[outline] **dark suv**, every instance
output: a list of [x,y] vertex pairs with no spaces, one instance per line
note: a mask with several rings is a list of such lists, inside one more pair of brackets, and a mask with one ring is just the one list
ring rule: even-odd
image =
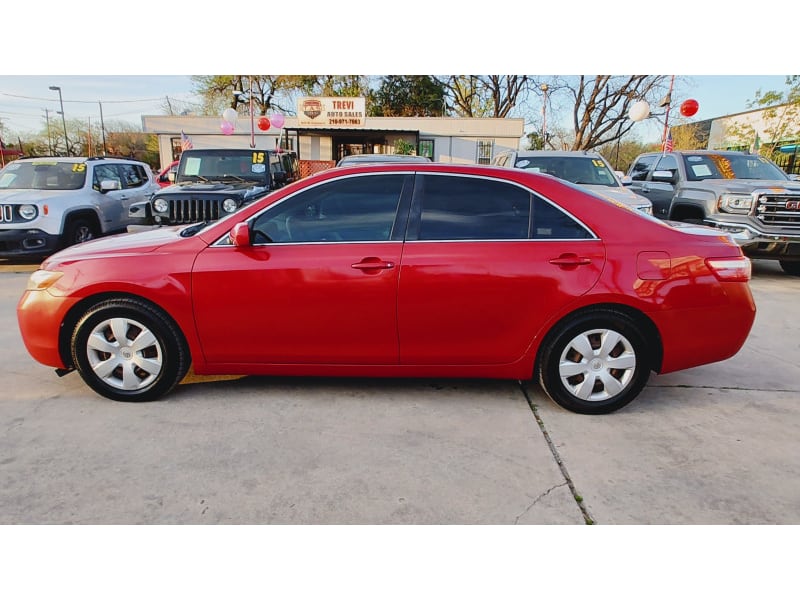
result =
[[161,189],[147,202],[140,203],[131,207],[129,214],[147,224],[172,225],[216,220],[237,210],[244,205],[299,178],[299,163],[295,153],[274,150],[230,149],[191,149],[183,152],[175,177],[174,184]]

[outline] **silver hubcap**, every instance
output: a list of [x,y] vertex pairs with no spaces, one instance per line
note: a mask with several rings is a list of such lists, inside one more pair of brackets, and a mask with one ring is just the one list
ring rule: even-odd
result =
[[91,230],[88,226],[83,226],[77,229],[75,239],[77,243],[85,242],[93,238]]
[[625,389],[633,377],[636,365],[636,355],[630,342],[618,332],[606,329],[596,329],[579,334],[568,343],[561,355],[559,363],[559,375],[563,384],[569,392],[578,398],[588,401],[602,401],[615,397]]
[[92,330],[87,342],[87,354],[90,365],[96,376],[110,386],[122,390],[131,391],[140,390],[150,385],[158,376],[162,370],[163,352],[161,347],[153,333],[143,325],[135,320],[123,318],[111,318],[100,323]]

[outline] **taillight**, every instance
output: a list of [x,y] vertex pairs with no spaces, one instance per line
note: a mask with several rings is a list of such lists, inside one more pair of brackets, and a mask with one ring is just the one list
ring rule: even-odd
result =
[[746,282],[750,280],[752,268],[750,259],[745,256],[732,258],[708,258],[704,261],[709,268],[720,281],[741,282]]

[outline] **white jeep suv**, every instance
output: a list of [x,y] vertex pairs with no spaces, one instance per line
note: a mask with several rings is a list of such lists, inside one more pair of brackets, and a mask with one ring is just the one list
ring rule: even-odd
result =
[[126,231],[128,225],[138,221],[129,217],[129,206],[134,203],[148,200],[159,188],[148,165],[142,162],[127,159],[102,157],[45,157],[20,159],[13,161],[0,171],[0,257],[5,258],[46,256],[61,248],[101,236]]

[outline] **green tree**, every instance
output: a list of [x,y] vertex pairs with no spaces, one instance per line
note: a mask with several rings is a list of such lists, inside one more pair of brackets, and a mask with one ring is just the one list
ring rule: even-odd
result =
[[386,76],[381,78],[380,84],[377,90],[369,94],[369,116],[401,117],[418,116],[444,116],[445,108],[445,94],[444,87],[431,76]]
[[765,92],[757,89],[754,99],[747,103],[748,108],[761,110],[763,139],[757,135],[755,127],[749,122],[740,118],[733,121],[726,129],[726,137],[736,145],[745,148],[755,146],[757,151],[764,156],[771,157],[777,152],[779,147],[789,141],[793,142],[800,139],[800,75],[787,76],[785,82],[788,89],[781,91],[774,90]]
[[394,149],[396,154],[409,155],[414,154],[415,148],[414,144],[402,139],[397,139],[394,144]]

